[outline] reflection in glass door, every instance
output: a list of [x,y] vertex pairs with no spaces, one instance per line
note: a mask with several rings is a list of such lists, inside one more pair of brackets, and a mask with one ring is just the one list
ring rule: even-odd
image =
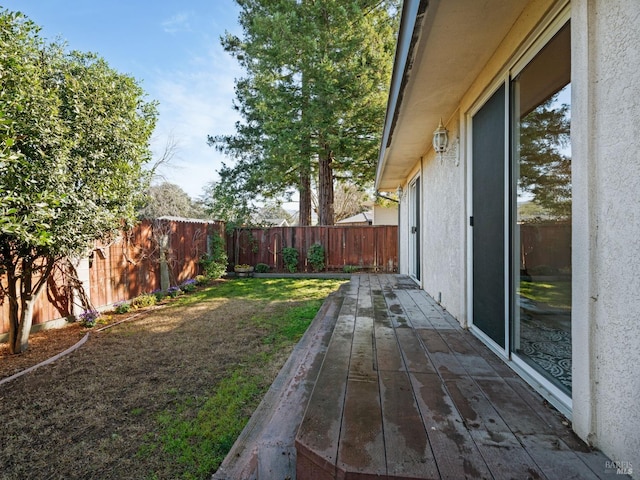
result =
[[421,276],[420,233],[420,177],[417,177],[409,186],[409,274],[419,281]]
[[512,81],[514,160],[514,253],[515,301],[512,345],[513,353],[567,395],[571,393],[571,208],[570,79],[570,25],[566,24],[553,38]]

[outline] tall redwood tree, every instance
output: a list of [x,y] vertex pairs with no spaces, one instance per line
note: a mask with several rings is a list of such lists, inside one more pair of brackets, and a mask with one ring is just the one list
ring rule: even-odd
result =
[[241,198],[248,189],[267,198],[295,189],[300,193],[300,225],[309,224],[311,217],[311,190],[314,180],[318,190],[318,215],[320,224],[333,225],[333,189],[335,181],[343,178],[360,185],[370,184],[375,174],[375,166],[384,116],[394,48],[398,8],[395,0],[236,0],[241,9],[239,20],[243,30],[242,37],[227,34],[222,40],[223,46],[238,60],[245,71],[245,76],[237,80],[235,108],[242,114],[234,135],[209,137],[210,143],[234,158],[235,164],[222,168],[218,188],[228,196]]

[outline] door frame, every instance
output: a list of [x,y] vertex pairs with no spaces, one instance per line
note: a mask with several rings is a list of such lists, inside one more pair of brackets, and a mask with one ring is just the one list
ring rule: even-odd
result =
[[[567,21],[571,20],[570,3],[567,1],[555,6],[547,15],[547,20],[539,25],[522,45],[514,59],[484,91],[464,115],[466,168],[467,246],[467,274],[466,283],[467,293],[466,304],[469,328],[487,347],[504,360],[537,391],[568,418],[571,419],[572,399],[542,375],[537,372],[512,352],[512,337],[514,310],[515,306],[514,243],[517,239],[517,232],[513,221],[514,217],[513,184],[511,113],[511,80],[542,49]],[[499,88],[505,89],[505,151],[504,160],[505,176],[504,180],[505,224],[504,240],[505,244],[504,279],[505,310],[504,317],[505,345],[504,349],[494,341],[473,323],[473,231],[469,221],[473,214],[473,171],[474,163],[472,151],[473,118]]]
[[[469,329],[477,336],[495,353],[504,359],[509,359],[510,346],[510,313],[511,303],[510,296],[511,292],[510,267],[510,207],[510,184],[511,180],[510,169],[510,136],[509,113],[510,106],[509,89],[509,75],[505,74],[495,81],[491,85],[466,114],[466,157],[471,160],[467,162],[467,246],[467,312],[469,312]],[[505,172],[503,185],[504,215],[505,234],[503,239],[505,256],[504,261],[504,348],[492,339],[474,324],[473,314],[474,310],[474,270],[473,266],[474,256],[473,228],[470,221],[473,216],[473,170],[474,166],[473,153],[473,118],[486,103],[499,89],[503,89],[505,94],[504,116],[506,120],[504,124],[505,131],[504,160],[504,166]]]
[[[508,351],[509,357],[512,365],[519,375],[524,378],[553,405],[568,418],[572,418],[572,397],[559,388],[551,381],[532,367],[515,351]],[[545,24],[535,37],[527,46],[524,52],[510,67],[506,86],[510,89],[511,80],[517,76],[540,52],[552,39],[571,19],[570,5],[564,5],[555,12],[552,20]],[[510,276],[510,302],[511,306],[509,327],[513,336],[520,335],[516,323],[516,310],[518,306],[516,300],[516,285],[520,276],[519,269],[519,264],[515,258],[516,246],[519,241],[519,233],[516,228],[516,203],[515,192],[509,200],[509,208],[511,215],[509,226],[511,230],[510,261],[511,265]],[[510,159],[510,174],[511,189],[515,191],[517,180],[514,167],[511,163],[515,159]],[[512,112],[509,112],[509,127],[511,127],[512,119]],[[511,157],[513,152],[509,152]],[[574,357],[572,352],[572,362]]]
[[[420,284],[422,275],[421,235],[422,193],[422,185],[420,173],[417,173],[408,183],[408,267],[407,271],[410,277]],[[411,231],[415,226],[416,232]],[[413,226],[414,220],[416,224]]]

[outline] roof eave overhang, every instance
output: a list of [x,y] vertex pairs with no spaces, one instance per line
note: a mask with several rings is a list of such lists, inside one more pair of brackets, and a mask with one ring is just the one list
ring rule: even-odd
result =
[[464,95],[478,76],[516,21],[530,0],[488,0],[481,2],[474,0],[459,0],[452,2],[437,0],[405,0],[403,8],[381,146],[379,154],[375,186],[376,190],[391,191],[404,184],[415,165],[431,148],[432,133],[437,128],[440,117],[448,121],[456,112]]

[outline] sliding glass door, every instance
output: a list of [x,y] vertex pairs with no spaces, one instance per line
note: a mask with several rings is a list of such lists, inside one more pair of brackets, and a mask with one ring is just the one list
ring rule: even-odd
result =
[[420,246],[421,242],[420,238],[421,198],[420,177],[418,176],[409,184],[409,271],[409,275],[420,282],[421,274],[421,261]]
[[472,228],[473,262],[472,293],[473,325],[494,342],[499,350],[506,355],[505,292],[505,156],[506,121],[505,116],[505,87],[500,87],[472,118],[472,144],[473,168],[472,176],[473,188],[472,196],[473,206],[473,217],[469,220]]
[[571,390],[571,284],[572,276],[571,253],[571,154],[570,131],[571,107],[570,62],[570,24],[566,23],[554,36],[511,81],[513,193],[512,215],[513,284],[512,353],[532,369],[569,397]]

